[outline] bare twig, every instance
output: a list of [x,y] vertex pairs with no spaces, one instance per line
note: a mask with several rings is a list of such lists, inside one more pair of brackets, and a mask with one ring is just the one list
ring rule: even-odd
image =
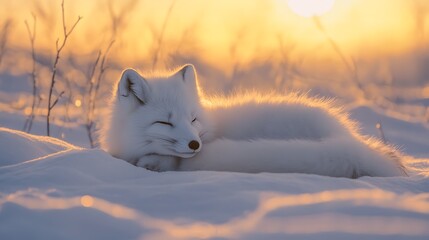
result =
[[68,31],[66,25],[65,21],[64,0],[62,0],[61,6],[62,12],[63,34],[63,40],[59,46],[59,39],[57,39],[56,44],[56,55],[52,70],[51,84],[50,85],[48,98],[47,115],[47,135],[50,136],[50,117],[51,111],[58,101],[64,92],[61,93],[53,103],[52,102],[52,95],[55,83],[55,79],[57,71],[57,64],[58,64],[61,52],[65,46],[66,43],[69,36],[73,31],[76,26],[82,18],[81,16],[77,16],[79,17]]
[[332,48],[335,52],[340,58],[344,65],[346,66],[347,70],[350,74],[352,80],[355,84],[357,88],[366,99],[368,99],[367,93],[364,88],[363,84],[360,82],[358,74],[357,67],[355,62],[352,58],[350,63],[344,54],[341,49],[332,37],[328,35],[319,18],[320,17],[314,16],[313,19],[314,22],[319,31],[323,33],[330,44]]
[[196,39],[195,35],[198,30],[198,28],[200,23],[201,22],[196,19],[194,21],[193,20],[191,25],[190,25],[183,31],[181,36],[178,42],[174,52],[176,54],[180,54],[180,50],[186,45],[187,46],[197,45],[193,42],[188,41]]
[[66,91],[62,91],[52,104],[50,108],[52,110],[58,102],[59,100],[65,92]]
[[33,122],[35,117],[35,109],[37,100],[41,101],[40,100],[40,96],[36,97],[38,94],[37,76],[36,71],[36,56],[35,49],[36,29],[37,21],[36,16],[32,13],[33,19],[33,29],[31,32],[29,25],[27,21],[25,21],[25,23],[29,37],[31,46],[32,64],[32,71],[30,75],[32,80],[33,87],[32,94],[32,103],[31,112],[25,123],[24,127],[24,131],[29,132],[31,131]]
[[101,51],[99,51],[97,55],[96,59],[90,73],[88,77],[89,82],[88,99],[88,105],[87,103],[88,108],[87,110],[86,127],[87,133],[91,147],[92,149],[94,146],[94,144],[92,136],[93,120],[92,103],[95,99],[93,92],[94,92],[94,85],[95,81],[94,77],[96,68],[98,65],[101,55]]
[[168,22],[176,2],[176,0],[173,0],[171,3],[164,19],[163,25],[162,25],[160,34],[159,35],[157,40],[156,47],[153,57],[152,64],[152,69],[154,69],[157,67],[157,63],[158,63],[164,38],[166,27],[167,29]]
[[73,94],[73,90],[72,92],[73,87],[71,82],[69,78],[68,77],[64,77],[64,81],[66,85],[67,89],[69,89],[68,96],[65,103],[65,121],[70,122],[71,122],[70,113],[69,111],[70,107],[71,102],[72,104]]
[[[110,0],[108,2],[108,9],[111,21],[111,28],[112,34],[111,39],[116,39],[118,32],[119,29],[123,29],[126,24],[127,19],[125,18],[131,15],[131,11],[132,11],[137,8],[135,7],[138,2],[138,0],[130,0],[124,3],[122,6],[118,7],[113,7],[113,2],[114,1]],[[115,14],[115,10],[119,10],[118,9],[120,10],[116,13]],[[125,1],[119,1],[122,3]]]
[[93,136],[94,125],[95,125],[94,119],[96,104],[96,99],[100,86],[101,81],[108,67],[104,64],[106,64],[108,54],[111,48],[114,43],[113,39],[108,46],[101,60],[99,73],[97,79],[93,81],[93,79],[96,67],[100,59],[101,52],[99,52],[89,77],[90,81],[90,86],[88,94],[89,96],[87,115],[86,128],[91,147],[94,148],[95,144]]
[[290,55],[295,48],[295,44],[286,44],[282,35],[278,33],[277,37],[278,45],[277,54],[281,55],[280,56],[279,67],[279,79],[275,81],[277,85],[282,87],[280,89],[289,88],[293,88],[295,81],[295,77],[298,76],[303,77],[299,69],[298,65],[300,64],[299,60],[292,61],[292,59]]
[[[94,96],[94,100],[97,95],[99,90],[101,81],[105,73],[105,72],[108,68],[109,67],[105,66],[107,59],[108,53],[109,53],[111,48],[115,41],[113,39],[108,46],[104,55],[101,62],[100,69],[100,70],[95,87]],[[95,99],[93,102],[92,111],[94,111],[95,107]]]
[[242,66],[241,65],[239,56],[238,56],[240,48],[242,44],[243,38],[244,40],[248,32],[248,28],[246,25],[242,25],[241,27],[234,32],[234,41],[230,42],[229,48],[229,52],[230,56],[229,59],[231,63],[231,73],[228,80],[230,80],[224,85],[223,92],[225,93],[229,93],[234,90],[233,89],[233,83],[238,80],[238,76],[240,72]]
[[12,20],[8,19],[9,20],[6,20],[2,27],[0,34],[0,67],[2,62],[5,53],[8,39],[9,31],[10,28],[12,23]]
[[357,73],[356,63],[352,60],[351,64],[349,62],[341,49],[332,37],[327,33],[320,20],[319,17],[315,16],[313,18],[314,23],[319,30],[319,31],[323,33],[328,41],[332,48],[339,57],[346,67],[348,72],[350,73],[351,77],[356,84],[358,88],[362,93],[365,96],[365,92],[362,85],[359,80],[359,77]]
[[[313,20],[317,28],[323,33],[334,50],[341,59],[346,67],[351,76],[353,82],[361,94],[362,97],[366,100],[370,100],[374,97],[365,89],[364,85],[359,78],[357,65],[353,58],[349,62],[334,39],[330,37],[324,28],[321,21],[318,17],[313,17]],[[393,102],[384,96],[378,96],[378,102],[373,101],[373,108],[376,107],[381,109],[386,110],[386,105],[396,105]],[[382,128],[380,132],[382,133]],[[385,139],[382,141],[386,141]]]
[[88,106],[90,106],[92,102],[93,98],[93,94],[95,81],[94,77],[96,69],[98,65],[102,53],[100,50],[97,55],[96,59],[88,77],[89,86],[88,97]]
[[[69,109],[70,111],[70,104],[72,103],[73,95],[73,88],[72,83],[68,77],[64,77],[64,82],[67,88],[68,90],[69,88],[67,99],[65,99],[64,110],[65,108],[65,113],[64,120],[60,126],[59,130],[57,131],[61,133],[61,138],[64,138],[64,134],[63,130],[65,126],[66,122],[71,122],[70,114]],[[63,94],[64,94],[64,92],[60,93]]]

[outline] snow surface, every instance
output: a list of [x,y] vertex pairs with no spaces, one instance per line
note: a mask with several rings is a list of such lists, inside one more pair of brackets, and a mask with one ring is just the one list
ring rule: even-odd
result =
[[[0,239],[232,239],[429,239],[429,160],[409,158],[409,165],[416,171],[412,176],[387,178],[365,177],[357,179],[336,178],[302,174],[275,174],[269,173],[253,174],[218,172],[168,172],[158,173],[135,167],[100,150],[81,148],[57,139],[26,134],[9,128],[18,129],[23,126],[24,118],[14,113],[0,112],[0,149]],[[87,146],[85,134],[66,134],[76,145]],[[420,141],[421,146],[416,153],[428,157],[429,141]],[[366,116],[378,115],[367,109],[359,109],[353,114],[367,120]],[[427,131],[413,131],[415,139],[427,137]],[[34,131],[43,133],[43,121],[36,121]],[[64,127],[63,132],[71,133],[83,131],[76,127]],[[422,128],[417,124],[411,124],[404,131]],[[383,117],[383,122],[395,124],[395,120]],[[406,140],[402,146],[407,153]],[[359,115],[364,110],[365,116]]]

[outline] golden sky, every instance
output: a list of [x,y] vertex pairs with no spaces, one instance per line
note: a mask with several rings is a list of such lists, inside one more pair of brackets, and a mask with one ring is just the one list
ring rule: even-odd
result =
[[[323,96],[335,97],[359,104],[370,101],[375,102],[385,108],[394,108],[386,100],[397,99],[401,102],[420,103],[414,98],[429,99],[429,75],[427,68],[429,56],[428,42],[429,0],[214,0],[65,0],[65,20],[68,30],[79,17],[83,17],[68,39],[58,66],[62,73],[62,78],[72,79],[77,88],[84,89],[87,81],[88,70],[93,64],[99,50],[105,53],[108,46],[114,40],[108,59],[109,71],[106,71],[106,89],[110,89],[124,68],[132,67],[140,71],[170,69],[185,63],[196,64],[199,77],[208,89],[218,92],[240,89],[279,91],[313,91]],[[61,0],[0,0],[0,73],[27,77],[32,70],[30,43],[25,21],[32,27],[36,18],[36,37],[35,41],[37,73],[42,88],[47,88],[55,55],[55,42],[63,39]],[[429,111],[425,105],[414,108],[404,104],[393,106],[402,112],[423,113],[426,122]],[[66,89],[65,81],[58,81],[58,89]],[[81,98],[76,98],[75,105],[82,105]],[[315,11],[318,16],[310,16]]]
[[[386,54],[395,54],[413,49],[427,41],[425,32],[427,19],[425,10],[429,5],[428,1],[392,0],[334,0],[332,9],[318,17],[318,24],[314,18],[301,16],[291,10],[287,0],[258,0],[254,1],[240,0],[233,1],[223,0],[212,1],[208,0],[145,1],[127,0],[95,1],[75,0],[66,2],[66,21],[70,26],[80,14],[83,18],[70,39],[68,50],[82,54],[87,54],[102,46],[106,46],[113,37],[116,41],[113,51],[116,58],[129,63],[143,60],[158,50],[161,59],[176,52],[197,55],[212,64],[222,67],[238,60],[243,63],[256,59],[280,59],[279,48],[283,48],[291,57],[336,58],[336,54],[327,42],[327,38],[331,38],[347,55],[371,57]],[[14,0],[0,0],[0,24],[8,19],[12,20],[10,43],[16,47],[25,47],[29,45],[24,20],[32,22],[32,12],[37,16],[37,37],[36,44],[38,48],[53,51],[56,38],[61,36],[61,9],[59,0],[36,1]],[[161,50],[157,45],[161,41]]]
[[[88,70],[93,64],[98,51],[105,52],[108,45],[115,40],[108,57],[109,70],[106,74],[106,93],[110,90],[122,70],[127,67],[132,67],[142,72],[175,68],[180,64],[191,63],[196,64],[199,77],[205,88],[217,92],[239,89],[255,89],[259,91],[312,91],[323,96],[334,96],[348,102],[364,104],[370,101],[389,109],[426,118],[428,110],[421,106],[413,108],[406,104],[391,106],[385,99],[404,99],[427,98],[429,94],[429,83],[427,74],[429,1],[425,0],[198,0],[65,0],[65,10],[66,24],[69,29],[79,16],[83,17],[70,36],[60,59],[59,67],[67,79],[72,79],[79,89],[84,89]],[[28,76],[32,65],[29,40],[25,22],[33,25],[32,13],[37,19],[35,47],[37,58],[37,72],[42,88],[47,88],[55,51],[55,43],[58,38],[62,40],[61,0],[0,0],[0,42],[8,25],[6,51],[0,66],[0,72],[20,76]],[[58,81],[57,89],[67,89],[63,81]],[[311,12],[320,12],[316,17],[309,16]],[[294,9],[303,2],[308,3]],[[81,100],[76,94],[75,100]]]

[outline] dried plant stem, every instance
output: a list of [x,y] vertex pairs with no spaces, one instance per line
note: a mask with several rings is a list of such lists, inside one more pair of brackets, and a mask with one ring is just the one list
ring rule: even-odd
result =
[[96,99],[100,86],[101,81],[107,69],[106,62],[108,54],[114,42],[113,39],[108,46],[101,60],[99,71],[97,79],[94,79],[95,71],[100,59],[101,55],[101,50],[98,54],[93,67],[90,73],[89,77],[90,81],[90,85],[88,93],[89,97],[88,102],[88,106],[86,124],[86,128],[91,148],[95,148],[95,143],[93,135],[94,125],[95,124],[94,119],[96,104]]
[[12,21],[10,19],[6,20],[2,27],[0,34],[0,67],[5,53],[6,51],[7,42],[8,40],[9,30],[11,26]]
[[[114,7],[113,4],[113,0],[109,0],[107,5],[111,21],[111,25],[112,29],[111,30],[112,34],[111,35],[111,39],[115,39],[120,29],[123,29],[126,24],[126,18],[131,15],[131,12],[136,9],[136,5],[138,4],[139,0],[137,0],[119,1],[124,4],[123,5],[118,7]],[[117,14],[114,10],[118,10]]]
[[70,34],[72,33],[76,26],[82,18],[81,16],[78,16],[78,18],[72,26],[68,32],[66,26],[64,12],[64,0],[63,0],[61,4],[62,14],[63,36],[63,40],[59,46],[59,39],[57,39],[56,44],[56,55],[52,70],[51,84],[50,85],[48,98],[47,115],[46,119],[47,125],[47,135],[50,136],[50,120],[51,110],[54,108],[58,101],[61,96],[63,95],[64,91],[59,94],[56,99],[52,101],[52,95],[55,84],[55,79],[57,71],[57,67],[59,60],[61,52],[65,46],[65,45]]
[[99,62],[101,55],[101,51],[99,51],[96,59],[90,73],[88,77],[89,81],[88,99],[88,103],[87,106],[88,106],[85,126],[86,126],[87,133],[91,148],[93,148],[94,143],[92,135],[93,119],[93,112],[91,111],[92,101],[94,101],[94,95],[93,97],[95,79],[94,78],[95,72]]
[[176,2],[177,1],[173,0],[171,3],[164,19],[163,25],[162,25],[160,34],[159,35],[157,41],[157,43],[152,62],[152,69],[155,69],[159,60],[161,49],[164,39],[165,31],[167,27],[169,19],[171,15],[173,9]]
[[29,25],[27,21],[25,21],[25,23],[28,33],[30,41],[31,47],[32,64],[32,68],[31,77],[33,86],[32,93],[32,101],[31,112],[24,125],[24,131],[29,132],[31,131],[33,122],[35,117],[35,112],[36,102],[39,101],[40,103],[40,96],[38,96],[37,74],[36,73],[36,57],[35,48],[36,30],[37,20],[35,15],[33,14],[33,29],[31,32]]
[[321,21],[320,21],[319,17],[315,16],[314,15],[313,20],[316,26],[321,33],[325,35],[325,36],[332,48],[335,52],[340,58],[343,63],[346,67],[348,72],[350,73],[352,81],[354,82],[357,88],[366,99],[370,98],[367,95],[367,93],[364,88],[363,84],[360,82],[358,74],[357,67],[355,61],[351,58],[351,63],[349,62],[339,46],[332,37],[330,37],[323,26]]
[[[393,102],[384,96],[380,95],[376,96],[373,96],[365,89],[364,84],[360,81],[358,73],[358,67],[356,63],[352,57],[349,62],[339,46],[332,37],[329,36],[322,24],[319,18],[316,16],[312,18],[314,22],[319,31],[321,31],[325,36],[335,52],[340,58],[346,67],[351,76],[351,78],[356,87],[360,91],[361,95],[366,101],[371,100],[377,96],[378,102],[383,102],[383,104],[378,103],[374,101],[372,103],[374,104],[373,107],[377,107],[381,109],[386,110],[386,104],[391,105],[396,105]],[[387,141],[385,138],[383,141]],[[382,128],[381,131],[382,134]]]

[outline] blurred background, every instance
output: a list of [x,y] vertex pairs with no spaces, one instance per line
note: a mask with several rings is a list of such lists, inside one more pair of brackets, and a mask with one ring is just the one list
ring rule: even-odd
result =
[[[429,0],[323,0],[323,6],[317,7],[315,1],[307,1],[307,6],[301,7],[293,0],[234,0],[163,0],[159,1],[139,0],[70,0],[64,2],[64,12],[66,32],[76,23],[78,16],[82,17],[68,37],[59,59],[53,96],[58,97],[58,104],[52,112],[53,123],[65,127],[89,124],[87,115],[91,105],[95,106],[90,118],[95,122],[91,129],[95,130],[113,85],[125,67],[134,67],[144,74],[172,69],[186,63],[192,63],[196,66],[201,86],[207,94],[232,94],[238,91],[253,90],[283,93],[297,91],[320,97],[333,97],[349,111],[371,111],[396,120],[418,124],[427,129],[429,120],[429,18]],[[52,69],[57,54],[56,41],[61,45],[64,37],[61,0],[16,0],[12,1],[0,0],[0,105],[0,111],[26,116],[33,115],[42,122],[46,114],[47,100],[52,77]],[[63,136],[64,132],[58,129],[53,135]],[[30,36],[33,36],[34,56]]]

